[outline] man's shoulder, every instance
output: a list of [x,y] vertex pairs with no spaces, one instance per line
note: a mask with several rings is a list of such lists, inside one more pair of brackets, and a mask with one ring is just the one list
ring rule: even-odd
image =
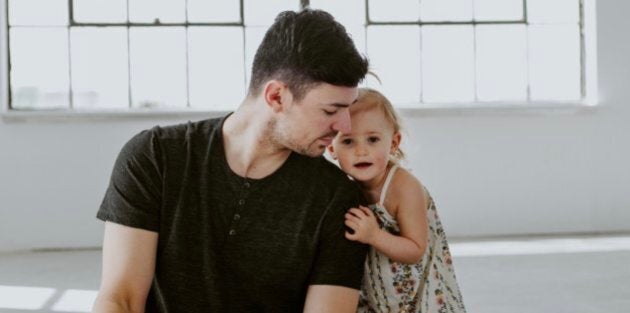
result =
[[323,156],[315,157],[311,157],[301,156],[301,162],[307,163],[309,170],[313,172],[319,173],[319,175],[313,178],[318,178],[324,180],[330,180],[330,179],[341,182],[349,182],[351,181],[347,175],[336,165],[331,162]]
[[348,175],[344,172],[336,165],[331,162],[323,156],[314,158],[302,156],[302,160],[305,164],[301,165],[304,172],[301,174],[309,178],[311,184],[320,186],[321,187],[336,191],[341,190],[356,192],[358,192],[358,185],[350,179]]
[[216,130],[222,121],[222,117],[217,118],[207,119],[197,121],[190,121],[183,123],[162,126],[158,125],[144,131],[151,133],[159,139],[185,139],[194,136],[208,136]]
[[186,149],[181,149],[189,143],[193,143],[187,146],[198,147],[203,147],[200,143],[204,142],[209,144],[210,140],[221,122],[221,118],[213,118],[204,120],[163,126],[157,125],[151,128],[142,130],[134,135],[126,142],[121,151],[121,155],[125,156],[142,155],[146,155],[147,151],[151,151],[153,156],[156,157],[163,152],[169,154],[179,151],[186,151]]
[[190,121],[183,123],[168,125],[157,125],[151,128],[143,130],[137,133],[129,140],[128,145],[154,145],[168,147],[178,147],[187,142],[200,140],[208,142],[220,125],[222,118],[214,118],[197,121]]

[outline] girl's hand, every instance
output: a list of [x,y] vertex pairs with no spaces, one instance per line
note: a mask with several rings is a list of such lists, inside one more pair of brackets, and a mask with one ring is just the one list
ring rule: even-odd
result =
[[345,232],[345,237],[350,240],[357,241],[367,244],[372,244],[380,231],[381,231],[377,221],[376,217],[370,209],[360,205],[359,208],[351,208],[345,215],[345,225],[352,229],[354,233]]

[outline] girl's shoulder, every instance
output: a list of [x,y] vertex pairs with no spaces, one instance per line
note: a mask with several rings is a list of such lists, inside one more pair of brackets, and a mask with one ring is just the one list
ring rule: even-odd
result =
[[392,178],[386,197],[386,202],[388,202],[396,208],[402,206],[406,207],[420,205],[425,208],[428,204],[428,195],[424,186],[420,180],[408,170],[399,166]]
[[415,192],[422,191],[424,194],[424,186],[420,180],[415,176],[407,169],[402,167],[398,167],[392,178],[391,184],[389,193],[390,192],[404,193],[411,192]]

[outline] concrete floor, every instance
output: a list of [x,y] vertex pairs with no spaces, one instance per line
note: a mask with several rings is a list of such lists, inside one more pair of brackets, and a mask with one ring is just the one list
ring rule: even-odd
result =
[[[596,313],[630,313],[630,236],[601,237],[582,237],[576,238],[515,238],[499,240],[463,241],[452,240],[451,245],[457,275],[469,313]],[[31,252],[0,254],[0,313],[15,312],[88,312],[90,308],[100,281],[100,250],[53,252]]]

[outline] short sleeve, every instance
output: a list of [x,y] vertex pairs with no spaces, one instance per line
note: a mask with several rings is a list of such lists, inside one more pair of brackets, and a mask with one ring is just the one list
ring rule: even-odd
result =
[[156,134],[157,128],[146,130],[136,135],[124,145],[115,162],[109,184],[96,218],[131,227],[144,229],[159,232],[159,221],[162,193],[162,181],[159,142]]
[[309,280],[309,285],[332,285],[343,286],[359,290],[360,288],[364,270],[364,264],[367,253],[368,246],[358,242],[351,241],[345,238],[346,229],[344,216],[348,209],[366,203],[357,188],[351,188],[355,186],[353,184],[346,188],[340,188],[331,202],[322,227],[322,231],[316,257]]

